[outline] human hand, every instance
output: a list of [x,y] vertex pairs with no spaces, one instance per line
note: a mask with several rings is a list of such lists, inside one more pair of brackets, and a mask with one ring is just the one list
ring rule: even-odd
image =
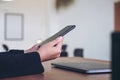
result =
[[27,53],[36,52],[38,49],[39,44],[37,44],[33,46],[32,47],[24,51],[24,53]]
[[54,59],[60,56],[62,44],[63,42],[63,37],[60,37],[56,38],[56,39],[41,46],[37,51],[40,55],[41,61],[45,61],[49,60]]

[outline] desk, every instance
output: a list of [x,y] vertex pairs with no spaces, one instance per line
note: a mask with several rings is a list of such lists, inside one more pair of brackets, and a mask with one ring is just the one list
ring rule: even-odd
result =
[[85,61],[90,62],[96,62],[96,61],[104,63],[110,63],[107,61],[97,60],[89,59],[85,59],[78,57],[73,57],[69,58],[60,58],[53,60],[45,62],[43,62],[44,68],[45,68],[45,72],[43,74],[39,74],[24,76],[19,77],[7,78],[1,80],[110,80],[110,73],[106,74],[84,74],[70,71],[66,70],[58,69],[51,66],[51,62],[87,62]]

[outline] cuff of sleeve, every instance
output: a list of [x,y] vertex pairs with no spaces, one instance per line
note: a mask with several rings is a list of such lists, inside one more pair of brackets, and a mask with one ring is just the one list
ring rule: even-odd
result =
[[[37,52],[32,52],[32,53],[24,54],[26,56],[22,57],[22,61],[20,61],[21,64],[24,64],[24,66],[20,66],[20,65],[18,65],[19,67],[23,67],[23,68],[21,68],[22,70],[19,71],[22,71],[23,73],[26,73],[26,74],[36,74],[36,73],[41,73],[44,72],[44,69],[41,61],[40,56]],[[27,64],[26,64],[27,63]],[[20,68],[19,68],[20,69]],[[24,68],[24,69],[23,69]]]
[[12,54],[24,54],[24,50],[10,50],[9,53]]

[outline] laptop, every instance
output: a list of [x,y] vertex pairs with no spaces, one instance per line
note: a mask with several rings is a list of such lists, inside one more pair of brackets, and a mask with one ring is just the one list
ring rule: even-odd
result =
[[112,71],[111,66],[110,68],[110,64],[107,64],[95,62],[60,62],[56,63],[52,63],[50,64],[54,66],[53,67],[67,70],[78,72],[88,74],[104,73],[111,73]]

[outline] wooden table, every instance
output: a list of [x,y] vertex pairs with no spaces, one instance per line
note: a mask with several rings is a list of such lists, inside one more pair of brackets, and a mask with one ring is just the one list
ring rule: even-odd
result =
[[58,59],[45,62],[43,62],[44,68],[45,68],[45,72],[43,74],[39,74],[24,76],[10,78],[0,79],[1,80],[111,80],[110,76],[112,75],[110,73],[104,74],[84,74],[70,71],[66,70],[59,69],[55,68],[52,66],[51,67],[51,62],[98,62],[105,63],[109,63],[108,61],[96,60],[90,59],[86,59],[78,57],[73,57],[69,58],[58,58]]

